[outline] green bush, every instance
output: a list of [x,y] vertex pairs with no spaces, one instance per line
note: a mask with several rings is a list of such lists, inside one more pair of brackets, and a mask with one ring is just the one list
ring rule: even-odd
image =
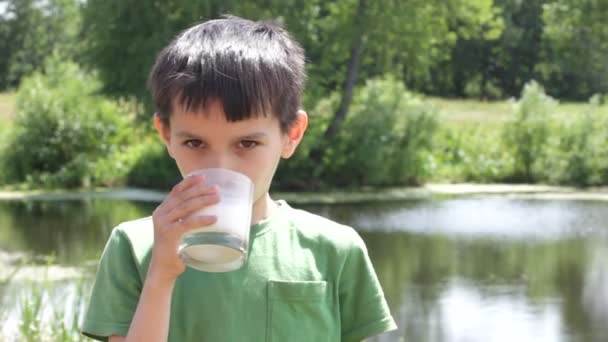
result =
[[169,155],[166,150],[165,146],[158,136],[150,137],[140,146],[136,148],[137,159],[130,168],[126,176],[127,184],[130,186],[167,190],[179,182],[182,178],[174,160]]
[[[334,96],[320,102],[316,109],[318,117],[311,117],[312,129],[307,134],[307,140],[300,155],[299,172],[294,172],[290,176],[306,177],[321,180],[312,185],[336,187],[378,186],[416,184],[422,181],[429,173],[429,155],[433,135],[437,126],[435,111],[405,89],[402,83],[390,77],[382,79],[369,80],[365,86],[357,89],[347,117],[337,136],[333,139],[325,151],[321,163],[316,165],[306,158],[309,149],[320,141],[331,114],[335,113],[338,97]],[[310,172],[307,177],[303,172]]]
[[292,157],[286,160],[281,160],[273,181],[272,190],[283,190],[318,189],[327,185],[323,181],[323,164],[318,165],[310,160],[309,155],[310,152],[322,138],[323,134],[329,123],[330,116],[336,111],[339,98],[337,92],[317,102],[316,106],[308,111],[309,121],[307,129],[303,139]]
[[519,182],[533,182],[542,178],[541,174],[543,170],[540,162],[544,147],[548,140],[550,131],[550,123],[551,115],[556,107],[557,103],[555,100],[545,94],[543,88],[536,81],[532,81],[525,85],[521,98],[515,105],[514,115],[511,121],[505,127],[503,135],[505,143],[507,148],[513,156],[513,171],[512,180]]
[[473,126],[447,125],[438,130],[432,158],[433,166],[434,164],[432,180],[442,182],[503,182],[511,175],[513,162],[512,157],[505,148],[504,141],[495,137],[500,136],[500,128],[479,125]]
[[608,118],[599,109],[599,98],[594,98],[591,102],[587,112],[579,113],[553,129],[544,157],[543,166],[543,178],[548,182],[556,184],[564,184],[580,186],[608,184],[608,148],[605,147],[608,140]]
[[108,187],[116,187],[129,185],[129,176],[137,166],[142,163],[145,159],[150,158],[151,144],[163,144],[152,137],[148,137],[139,143],[130,145],[123,148],[116,149],[110,154],[97,160],[94,164],[94,168],[92,174],[95,184]]
[[429,173],[428,157],[430,153],[432,141],[437,126],[436,111],[426,105],[417,97],[406,90],[402,83],[390,77],[384,79],[369,80],[357,93],[348,116],[327,159],[328,176],[337,185],[346,177],[347,185],[408,185],[420,183]]
[[6,160],[5,153],[2,152],[6,150],[6,145],[8,142],[9,133],[12,129],[12,123],[8,122],[2,122],[0,125],[0,180],[0,184],[4,184],[8,183],[8,177],[9,179],[8,172],[6,166],[8,161]]
[[47,62],[44,73],[38,72],[23,80],[17,95],[17,112],[12,131],[5,146],[2,158],[4,166],[4,181],[14,183],[27,181],[38,187],[76,187],[90,184],[96,161],[100,158],[112,154],[129,143],[134,132],[130,125],[130,118],[120,105],[97,95],[101,85],[95,77],[80,70],[76,64],[51,58]]

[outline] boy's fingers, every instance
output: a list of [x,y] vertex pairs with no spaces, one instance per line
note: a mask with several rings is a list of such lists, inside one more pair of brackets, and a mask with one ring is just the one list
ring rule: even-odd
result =
[[179,232],[180,236],[184,234],[191,230],[211,225],[217,221],[217,217],[213,215],[196,215],[178,220],[175,225],[173,229]]
[[176,208],[182,205],[182,203],[192,198],[197,197],[216,194],[217,192],[217,187],[213,186],[210,187],[205,185],[205,183],[195,183],[185,188],[179,192],[175,193],[170,193],[165,200],[164,204],[163,202],[164,211],[168,213],[172,211]]
[[167,215],[168,220],[172,221],[189,216],[194,212],[208,206],[218,203],[220,200],[219,194],[213,194],[195,197],[188,200],[180,205],[176,207],[170,212]]
[[174,200],[174,198],[184,191],[191,187],[204,181],[204,175],[192,175],[185,178],[173,187],[161,204],[157,207],[155,211],[155,215],[164,213],[169,212],[179,203]]
[[175,199],[181,204],[186,201],[200,196],[218,194],[218,187],[215,185],[209,186],[203,183],[191,187],[187,189],[176,195]]
[[204,181],[204,175],[200,174],[196,174],[194,175],[188,176],[181,181],[172,188],[169,195],[176,195],[187,189],[192,186]]

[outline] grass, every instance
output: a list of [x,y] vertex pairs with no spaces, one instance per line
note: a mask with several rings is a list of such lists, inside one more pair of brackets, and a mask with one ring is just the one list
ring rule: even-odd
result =
[[[451,125],[458,126],[462,125],[471,126],[481,125],[487,127],[502,126],[511,116],[514,109],[514,102],[508,100],[484,102],[472,99],[449,99],[445,98],[427,97],[426,101],[437,108],[441,113],[442,122]],[[582,102],[574,103],[570,102],[559,103],[556,109],[556,115],[562,116],[566,119],[575,115],[580,115],[586,112],[589,108],[589,104]],[[603,114],[608,115],[608,104],[605,104],[599,108]]]
[[513,103],[509,101],[500,101],[484,102],[476,100],[466,99],[451,99],[430,97],[425,99],[432,105],[438,108],[443,115],[447,122],[458,124],[459,123],[484,123],[501,122],[508,119],[513,109]]
[[[92,282],[91,277],[79,273],[69,276],[62,280],[53,279],[62,268],[60,265],[55,265],[51,257],[45,265],[37,266],[28,261],[18,265],[8,277],[0,278],[0,286],[6,291],[8,284],[12,289],[13,297],[9,299],[7,307],[0,307],[0,323],[9,324],[9,330],[0,331],[0,341],[49,342],[77,342],[91,340],[82,336],[79,331],[78,326],[83,315]],[[25,274],[21,280],[16,279],[16,273]]]

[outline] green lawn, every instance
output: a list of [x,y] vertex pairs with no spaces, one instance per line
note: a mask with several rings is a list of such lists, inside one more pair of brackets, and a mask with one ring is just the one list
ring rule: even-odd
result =
[[0,93],[0,122],[7,120],[9,120],[13,118],[15,114],[15,93]]
[[[484,102],[476,100],[466,99],[449,99],[443,98],[429,97],[424,99],[440,110],[442,122],[450,124],[461,125],[470,125],[499,126],[510,118],[514,110],[514,102],[505,100]],[[566,118],[585,113],[591,107],[586,103],[573,103],[567,102],[558,104],[555,114]],[[604,104],[600,109],[605,115],[608,115],[608,104]]]
[[430,97],[425,100],[438,108],[448,121],[453,122],[476,122],[503,121],[508,118],[513,109],[513,103],[506,101],[500,101],[484,102],[476,100],[464,99],[453,99]]

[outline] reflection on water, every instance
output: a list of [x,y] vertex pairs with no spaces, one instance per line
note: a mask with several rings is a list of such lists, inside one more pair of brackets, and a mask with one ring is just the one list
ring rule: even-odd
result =
[[154,204],[121,200],[86,200],[82,201],[0,201],[0,252],[24,252],[30,254],[54,255],[59,263],[78,264],[84,261],[96,260],[100,254],[112,228],[122,221],[149,215],[155,206]]
[[366,242],[392,311],[398,322],[399,330],[373,340],[378,341],[554,341],[605,341],[608,334],[608,218],[608,204],[604,202],[518,200],[501,197],[480,197],[437,201],[409,201],[405,203],[310,206],[306,209],[329,216],[358,228]]
[[[433,235],[419,235],[407,233],[363,233],[394,314],[399,318],[400,331],[378,341],[398,341],[397,336],[405,336],[407,341],[602,341],[608,332],[605,326],[595,322],[602,322],[608,303],[603,295],[607,285],[597,280],[592,284],[586,281],[592,273],[598,278],[608,276],[607,259],[594,259],[599,264],[593,265],[591,257],[595,250],[594,245],[607,243],[583,239],[574,239],[544,242],[502,241],[494,239],[465,239]],[[591,304],[585,297],[585,288],[595,304]],[[595,306],[599,311],[591,311]]]
[[[500,197],[470,198],[462,199],[320,206],[305,206],[309,210],[356,227],[366,242],[390,306],[400,330],[376,338],[371,341],[485,342],[504,341],[605,341],[608,331],[608,202],[525,200]],[[15,258],[6,257],[19,252],[48,255],[54,253],[61,264],[78,265],[97,258],[112,227],[121,221],[147,215],[153,210],[155,204],[123,201],[93,200],[80,202],[0,202],[0,271]],[[11,284],[0,283],[1,304],[6,316],[7,308],[18,306],[14,299],[37,283],[31,279],[17,278]],[[56,283],[60,298],[67,298],[81,280]],[[11,309],[9,319],[0,315],[5,327],[14,325],[19,310]],[[93,268],[89,267],[82,271],[90,276]]]
[[602,328],[607,330],[606,325],[608,321],[608,242],[599,240],[594,242],[590,252],[591,254],[590,260],[583,283],[583,304],[589,315],[592,319],[592,323],[597,330]]
[[[430,323],[435,325],[435,329],[431,328],[427,331],[434,333],[433,340],[459,341],[559,341],[561,322],[559,307],[556,302],[538,303],[530,303],[527,298],[524,286],[498,286],[498,288],[480,288],[476,285],[454,281],[443,290],[438,301],[430,314]],[[425,331],[419,331],[418,335],[424,338]],[[490,291],[492,295],[483,294]]]
[[446,200],[420,200],[390,203],[370,203],[324,206],[310,206],[306,207],[327,216],[336,217],[361,230],[372,231],[427,233],[466,236],[490,236],[511,239],[556,239],[572,236],[586,236],[593,233],[608,236],[607,226],[608,222],[608,203],[590,201],[540,200],[510,199],[505,197],[485,196]]

